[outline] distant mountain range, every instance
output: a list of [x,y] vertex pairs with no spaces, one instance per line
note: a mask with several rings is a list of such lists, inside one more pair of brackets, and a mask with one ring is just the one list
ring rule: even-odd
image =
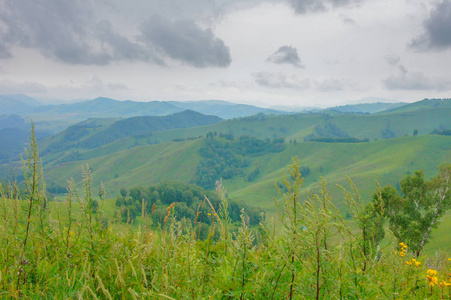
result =
[[125,118],[139,116],[163,116],[183,111],[189,109],[207,115],[214,115],[224,119],[229,119],[251,115],[259,113],[272,114],[285,114],[288,112],[248,105],[232,103],[225,101],[216,100],[194,101],[181,102],[177,101],[160,101],[140,102],[128,100],[122,101],[100,97],[96,99],[67,104],[47,105],[43,105],[34,99],[24,95],[0,95],[0,114],[11,114],[26,115],[35,120],[52,120],[64,118],[67,120],[78,121],[84,120],[90,118],[103,118],[120,117]]
[[[138,116],[163,116],[187,110],[192,110],[207,115],[214,115],[224,119],[230,119],[258,114],[259,113],[280,115],[298,112],[317,112],[322,110],[318,108],[293,108],[281,106],[277,106],[272,108],[265,108],[252,105],[240,104],[219,100],[187,101],[159,101],[141,102],[128,100],[122,101],[101,97],[91,100],[87,100],[78,102],[53,105],[44,105],[35,99],[24,95],[0,95],[0,115],[5,114],[15,114],[23,116],[36,121],[49,121],[62,120],[73,123],[91,118],[112,118],[117,117],[126,118]],[[375,113],[405,105],[407,103],[379,103],[372,103],[348,105],[330,108],[324,111],[335,111],[349,113]]]

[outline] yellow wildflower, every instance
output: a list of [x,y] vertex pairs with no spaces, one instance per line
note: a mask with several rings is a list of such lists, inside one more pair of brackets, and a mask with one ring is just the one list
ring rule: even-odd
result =
[[428,269],[427,272],[428,275],[431,276],[436,276],[437,275],[437,271],[432,269]]
[[447,282],[443,280],[444,281],[440,282],[441,287],[451,286],[451,282]]
[[404,243],[403,242],[399,243],[399,244],[402,249],[406,249],[407,247],[408,246]]
[[420,262],[413,258],[413,259],[406,261],[406,265],[407,264],[411,266],[419,267],[421,264],[421,262]]
[[211,213],[207,213],[208,216],[211,216]]
[[430,286],[435,286],[438,282],[438,278],[435,276],[429,276],[428,274],[427,278]]

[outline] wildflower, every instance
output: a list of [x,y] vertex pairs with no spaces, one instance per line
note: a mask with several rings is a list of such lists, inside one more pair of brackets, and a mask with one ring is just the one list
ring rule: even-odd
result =
[[448,258],[448,261],[451,261],[451,258]]
[[401,249],[401,251],[397,252],[395,250],[395,255],[399,254],[400,257],[404,257],[406,253],[407,247],[407,245],[405,243],[401,242],[400,244],[399,242],[399,245]]
[[451,282],[447,282],[443,280],[444,281],[440,282],[440,286],[443,287],[451,286]]
[[211,216],[211,213],[207,213],[208,216]]
[[421,266],[421,262],[420,262],[413,258],[413,259],[406,261],[406,264],[412,266],[417,267]]
[[438,278],[435,276],[430,276],[428,275],[426,276],[428,280],[430,286],[435,286],[438,282]]
[[426,276],[430,286],[432,287],[433,286],[437,285],[438,283],[437,271],[433,269],[428,269],[427,272],[427,276]]

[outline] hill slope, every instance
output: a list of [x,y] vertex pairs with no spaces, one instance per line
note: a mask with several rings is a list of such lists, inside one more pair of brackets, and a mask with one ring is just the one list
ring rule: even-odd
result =
[[382,112],[406,105],[408,103],[388,103],[379,102],[375,103],[369,103],[353,104],[333,107],[325,110],[320,111],[323,113],[328,112],[356,113],[366,113],[371,114],[375,113]]
[[71,126],[56,136],[47,139],[42,142],[43,148],[43,154],[56,153],[67,150],[72,150],[81,148],[86,149],[91,149],[99,147],[127,137],[138,135],[151,136],[153,131],[164,131],[177,128],[182,128],[200,126],[213,124],[221,121],[220,117],[212,116],[208,116],[192,111],[188,110],[166,116],[149,116],[135,117],[124,119],[91,119]]
[[[378,180],[381,184],[389,184],[396,186],[401,178],[417,169],[424,169],[427,176],[431,176],[437,172],[440,164],[451,160],[451,138],[446,136],[426,135],[427,136],[406,137],[366,143],[349,144],[345,143],[341,144],[306,142],[288,145],[283,152],[248,156],[249,165],[244,170],[243,174],[224,181],[231,198],[265,208],[270,211],[274,210],[273,197],[278,195],[274,183],[282,181],[282,172],[290,162],[293,156],[298,156],[301,160],[301,164],[311,170],[305,180],[305,188],[317,189],[319,185],[319,178],[324,177],[330,184],[336,205],[343,209],[343,202],[340,190],[333,188],[336,184],[347,185],[345,175],[349,176],[356,184],[362,194],[367,200],[376,188],[374,181]],[[105,184],[110,196],[116,196],[121,187],[129,187],[137,185],[145,186],[167,180],[177,180],[187,182],[194,182],[197,167],[201,159],[198,150],[204,146],[204,139],[176,143],[172,142],[138,147],[82,161],[70,162],[60,165],[45,165],[46,179],[65,185],[65,179],[72,177],[80,179],[81,165],[88,164],[93,168],[94,186],[99,186],[101,179]],[[260,173],[251,182],[248,181],[248,175],[258,168]]]
[[443,108],[451,108],[451,98],[446,98],[448,99],[426,99],[395,108],[382,112],[385,113],[401,113],[417,111],[421,110],[425,110]]

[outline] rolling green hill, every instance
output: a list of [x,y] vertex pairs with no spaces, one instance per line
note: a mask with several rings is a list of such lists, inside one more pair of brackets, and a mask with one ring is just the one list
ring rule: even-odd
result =
[[[428,135],[436,128],[451,128],[451,108],[432,108],[427,110],[414,110],[406,112],[366,115],[343,114],[334,116],[314,113],[273,116],[261,114],[202,126],[165,130],[181,120],[170,119],[170,126],[163,122],[144,122],[142,117],[122,120],[112,119],[93,119],[80,123],[53,137],[42,140],[40,144],[49,180],[64,186],[66,178],[79,176],[81,165],[88,163],[93,169],[98,184],[102,179],[111,193],[115,194],[122,187],[138,184],[143,185],[158,183],[164,180],[178,180],[186,182],[197,182],[196,172],[202,158],[198,151],[205,145],[204,137],[210,132],[218,136],[226,136],[237,139],[243,135],[269,141],[284,139],[285,150],[276,152],[254,154],[250,155],[235,152],[236,158],[242,161],[234,172],[239,172],[225,181],[232,196],[269,209],[273,208],[271,199],[278,194],[273,183],[281,180],[281,173],[293,156],[298,156],[304,166],[309,168],[310,174],[305,178],[306,187],[317,188],[319,177],[324,177],[332,184],[346,184],[345,174],[350,176],[362,190],[362,194],[368,198],[376,187],[374,180],[395,185],[406,173],[423,168],[428,176],[438,171],[438,164],[451,160],[450,136]],[[338,139],[335,143],[315,142],[303,142],[305,138],[315,132],[323,137],[345,137],[367,142],[346,143]],[[152,121],[165,117],[152,117]],[[336,189],[335,196],[342,195]],[[197,113],[189,112],[190,118]],[[419,135],[413,136],[415,130]]]
[[[74,149],[91,149],[112,143],[116,141],[130,136],[151,137],[153,131],[164,131],[176,128],[192,127],[213,124],[222,120],[218,117],[214,116],[208,116],[192,111],[188,110],[166,116],[149,116],[135,117],[124,119],[116,119],[112,118],[106,119],[90,119],[71,126],[59,134],[55,136],[45,139],[41,143],[44,155],[55,154],[60,154],[65,151],[70,151],[74,154]],[[80,158],[77,154],[73,159],[78,159]]]
[[382,113],[395,113],[410,112],[422,110],[425,110],[441,108],[451,108],[451,98],[446,98],[448,99],[425,99],[399,107],[387,110]]
[[356,113],[371,114],[375,113],[382,112],[406,105],[408,103],[399,102],[401,103],[388,103],[379,102],[375,103],[366,103],[347,105],[333,107],[325,110],[321,110],[321,113]]
[[416,128],[420,135],[427,134],[438,128],[446,129],[451,128],[451,108],[441,108],[422,111],[415,111],[408,113],[399,113],[364,115],[343,114],[334,116],[308,113],[279,116],[258,115],[232,120],[228,120],[209,126],[167,131],[162,133],[154,132],[153,141],[170,141],[176,138],[181,138],[190,136],[195,137],[202,135],[206,135],[209,131],[227,133],[231,133],[236,137],[243,135],[253,136],[262,139],[284,137],[288,143],[291,140],[303,141],[314,129],[318,124],[332,123],[352,137],[360,139],[378,140],[391,137],[411,136]]
[[[224,181],[231,198],[264,208],[269,211],[274,211],[273,197],[278,195],[274,182],[282,182],[282,173],[293,156],[298,156],[303,166],[309,167],[311,171],[305,179],[305,188],[318,189],[320,177],[324,177],[329,183],[336,205],[343,209],[342,193],[334,185],[339,184],[347,186],[346,176],[350,177],[357,186],[365,199],[369,198],[376,188],[375,179],[383,185],[388,184],[396,186],[407,173],[422,168],[428,177],[436,173],[441,163],[451,161],[451,138],[446,136],[424,135],[425,136],[405,137],[358,144],[304,142],[295,144],[289,143],[284,151],[276,153],[268,153],[263,155],[249,156],[249,164],[244,170],[243,174]],[[186,182],[194,182],[197,167],[201,159],[198,151],[204,144],[204,139],[190,141],[161,143],[156,145],[141,146],[94,158],[55,165],[45,165],[45,173],[48,181],[64,185],[67,178],[73,177],[80,181],[81,165],[88,164],[93,170],[94,186],[100,186],[100,180],[104,182],[110,197],[116,196],[120,188],[140,185],[144,186],[170,180],[176,180]],[[248,182],[248,175],[258,167],[259,173],[252,182]]]

